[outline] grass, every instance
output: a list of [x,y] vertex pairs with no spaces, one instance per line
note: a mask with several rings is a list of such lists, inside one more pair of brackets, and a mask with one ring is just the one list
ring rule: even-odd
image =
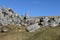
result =
[[44,27],[46,28],[39,29],[34,32],[30,32],[32,33],[28,32],[24,31],[25,32],[16,32],[4,33],[0,33],[0,40],[60,40],[60,27],[51,28],[49,27]]
[[[57,28],[43,28],[41,31],[35,32],[34,33],[24,33],[25,35],[22,36],[25,36],[25,38],[23,38],[23,40],[60,40],[60,27],[57,27]],[[27,39],[26,37],[28,37]],[[27,34],[28,34],[28,35]],[[26,36],[27,35],[27,36]]]

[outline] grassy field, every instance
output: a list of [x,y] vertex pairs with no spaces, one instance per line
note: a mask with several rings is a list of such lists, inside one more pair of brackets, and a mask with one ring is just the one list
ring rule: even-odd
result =
[[[58,28],[43,28],[39,31],[32,33],[24,33],[23,38],[23,40],[60,40],[60,27],[56,27]],[[24,37],[25,35],[25,39]],[[28,35],[27,36],[27,34],[28,34]]]
[[36,32],[31,32],[33,33],[27,32],[16,32],[4,33],[0,33],[0,40],[60,40],[60,27],[50,28],[51,27],[47,27],[40,29],[36,30]]

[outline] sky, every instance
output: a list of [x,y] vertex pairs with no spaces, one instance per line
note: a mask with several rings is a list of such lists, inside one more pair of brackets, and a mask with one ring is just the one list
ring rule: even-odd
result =
[[20,15],[24,15],[26,13],[30,16],[60,16],[60,0],[0,0],[0,7],[3,6],[5,6],[7,8],[12,8],[13,11]]

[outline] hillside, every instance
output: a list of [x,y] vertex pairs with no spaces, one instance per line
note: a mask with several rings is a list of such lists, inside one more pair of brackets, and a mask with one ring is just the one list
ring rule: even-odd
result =
[[48,27],[47,29],[46,27],[41,29],[40,29],[35,32],[29,33],[31,32],[18,32],[6,33],[8,34],[4,33],[0,33],[0,40],[60,40],[60,27],[52,28]]
[[60,39],[60,16],[43,16],[35,17],[31,17],[27,14],[24,15],[24,16],[16,14],[11,8],[9,8],[1,7],[0,12],[0,40],[60,40],[59,37]]
[[[26,38],[24,39],[23,37],[23,40],[27,39],[26,40],[60,40],[60,27],[57,27],[57,28],[44,28],[37,32],[34,32],[34,33],[26,33],[26,35],[25,36]],[[29,37],[27,38],[27,37]],[[25,33],[24,33],[25,34]],[[28,34],[28,35],[27,34]],[[27,35],[27,36],[26,35]]]

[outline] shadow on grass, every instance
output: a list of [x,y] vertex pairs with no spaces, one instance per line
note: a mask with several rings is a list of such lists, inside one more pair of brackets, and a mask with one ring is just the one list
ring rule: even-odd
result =
[[60,40],[60,35],[59,35],[56,40]]

